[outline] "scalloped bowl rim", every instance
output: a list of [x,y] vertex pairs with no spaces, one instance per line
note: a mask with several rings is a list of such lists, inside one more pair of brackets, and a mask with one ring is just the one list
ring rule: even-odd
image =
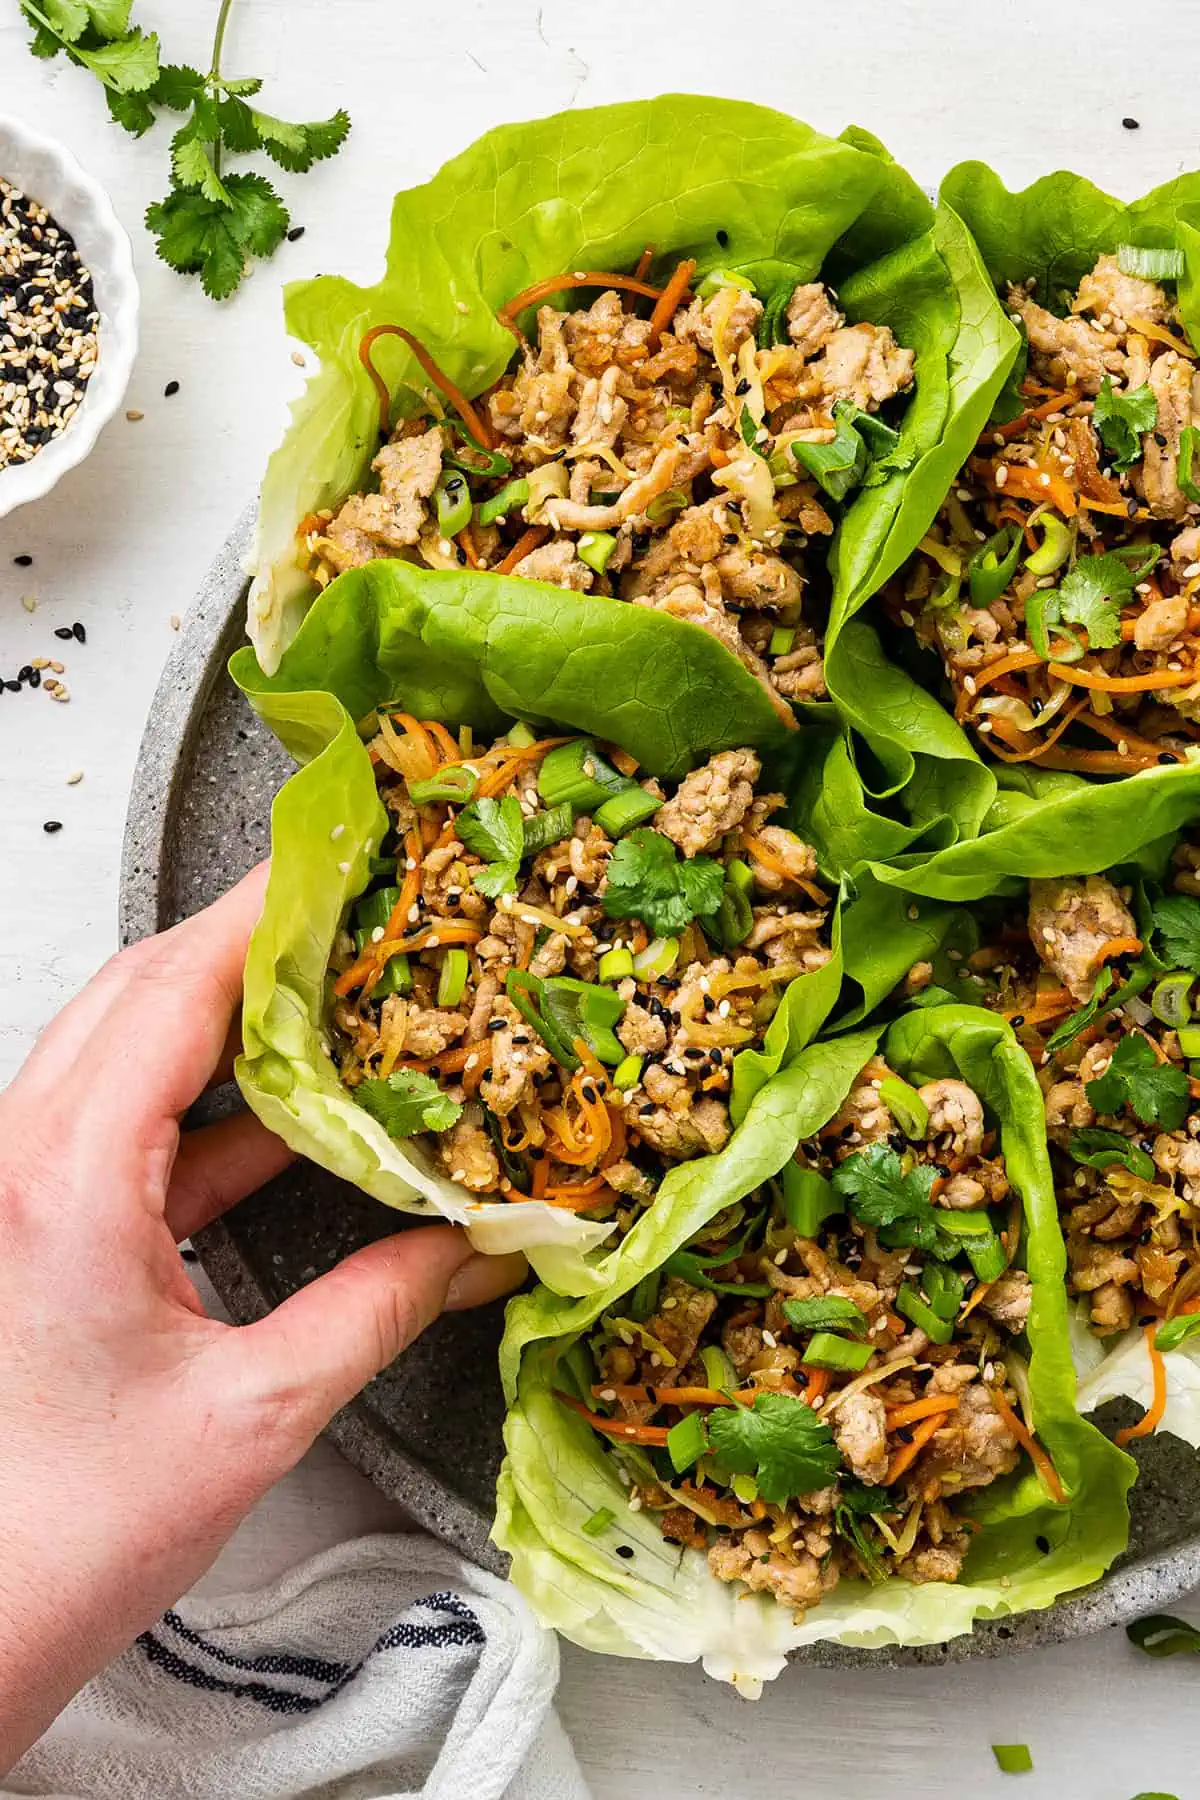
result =
[[0,112],[0,176],[36,199],[74,239],[81,258],[91,274],[100,319],[98,360],[79,409],[64,431],[30,461],[0,470],[0,519],[20,505],[43,497],[68,470],[78,465],[89,454],[105,424],[112,418],[126,392],[138,345],[139,295],[130,240],[104,188],[62,143],[34,129],[11,114]]

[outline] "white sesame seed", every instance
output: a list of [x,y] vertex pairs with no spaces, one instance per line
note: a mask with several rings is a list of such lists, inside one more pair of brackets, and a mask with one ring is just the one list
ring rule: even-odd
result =
[[84,774],[83,770],[75,770],[67,776],[66,781],[67,785],[77,785],[83,780]]
[[452,1170],[451,1179],[457,1182],[464,1182],[466,1172],[463,1168]]
[[642,1510],[643,1504],[642,1498],[639,1495],[635,1494],[630,1497],[628,1504],[628,1509],[632,1512],[638,1512]]
[[966,675],[963,684],[968,694],[974,696],[977,692],[977,683],[973,677]]
[[777,1267],[781,1267],[786,1261],[789,1253],[786,1246],[777,1252],[773,1260]]
[[385,935],[385,927],[382,925],[378,925],[371,931],[371,942],[378,943],[382,941]]
[[762,1333],[763,1341],[769,1348],[773,1348],[777,1347],[777,1340],[775,1336],[771,1331],[764,1328]]
[[670,1296],[661,1301],[661,1311],[668,1311],[677,1308],[679,1303],[676,1297]]
[[1039,485],[1048,489],[1051,484],[1051,477],[1049,473],[1042,472],[1038,477]]
[[345,828],[344,823],[339,823],[332,828],[330,832],[330,840],[336,842],[344,834]]
[[26,611],[31,614],[36,611],[38,602],[35,596],[28,594],[22,597],[21,604]]
[[724,1019],[728,1017],[731,1011],[731,1003],[727,1000],[722,1000],[717,1007],[718,1016]]
[[140,422],[145,416],[143,411],[136,409],[127,409],[125,413],[126,420],[130,422]]
[[409,923],[416,923],[420,915],[420,909],[418,904],[414,903],[409,909],[407,915],[407,919]]
[[291,360],[294,365],[301,368],[305,367],[305,359],[302,353],[298,350],[293,350],[291,354]]
[[479,1059],[477,1054],[472,1054],[467,1058],[464,1066],[465,1070],[470,1070],[477,1066]]
[[999,488],[1005,486],[1008,478],[1008,471],[1007,466],[1002,464],[996,469],[995,478],[996,486]]
[[907,910],[907,916],[910,921],[916,921],[920,916],[919,907],[914,903],[909,906]]
[[337,866],[340,873],[347,876],[350,873],[352,865],[349,861],[340,861]]
[[179,631],[181,624],[180,614],[171,614],[169,620],[170,628],[174,631]]
[[417,863],[415,859],[411,857],[407,857],[405,863],[406,871],[411,872],[417,868]]

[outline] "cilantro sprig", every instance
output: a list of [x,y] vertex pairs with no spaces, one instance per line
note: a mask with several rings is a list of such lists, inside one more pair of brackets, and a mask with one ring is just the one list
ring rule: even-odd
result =
[[1156,397],[1148,384],[1120,393],[1114,391],[1111,377],[1105,375],[1094,404],[1093,422],[1116,470],[1126,470],[1132,467],[1142,456],[1141,434],[1153,431],[1157,423],[1158,409]]
[[1159,897],[1153,901],[1151,909],[1152,929],[1160,941],[1162,960],[1173,969],[1180,969],[1200,976],[1200,901],[1183,894],[1172,894]]
[[1116,1115],[1126,1104],[1135,1116],[1146,1123],[1157,1123],[1169,1132],[1177,1129],[1186,1117],[1190,1093],[1189,1078],[1184,1070],[1168,1063],[1159,1063],[1149,1042],[1139,1035],[1131,1034],[1119,1039],[1106,1070],[1097,1078],[1085,1083],[1085,1092],[1088,1100],[1099,1115]]
[[420,1071],[400,1070],[383,1079],[367,1079],[353,1090],[353,1098],[395,1139],[402,1139],[423,1131],[447,1131],[455,1124],[462,1111],[462,1105],[443,1091],[435,1080]]
[[938,1211],[932,1204],[929,1196],[939,1173],[933,1165],[917,1163],[906,1171],[898,1153],[887,1145],[875,1144],[848,1157],[832,1178],[834,1190],[847,1198],[848,1209],[861,1223],[881,1229],[888,1245],[917,1248],[942,1260],[951,1260],[961,1249],[961,1242],[940,1228]]
[[252,259],[271,257],[291,225],[288,208],[266,175],[253,171],[227,172],[226,156],[261,152],[286,172],[301,173],[339,151],[351,124],[344,109],[321,121],[300,124],[281,119],[251,104],[263,86],[260,78],[229,78],[221,74],[221,53],[232,0],[222,0],[217,20],[211,62],[207,74],[182,64],[162,63],[159,37],[131,23],[132,0],[22,0],[22,12],[34,29],[31,51],[45,59],[62,53],[102,82],[112,119],[136,138],[146,134],[163,110],[187,115],[171,142],[171,189],[147,209],[146,225],[156,238],[159,257],[178,272],[198,274],[206,294],[224,300],[237,289]]
[[694,918],[712,919],[720,908],[724,887],[723,865],[711,858],[699,855],[688,861],[680,861],[669,839],[650,828],[638,828],[619,840],[609,862],[603,904],[608,917],[641,919],[657,937],[680,933]]
[[790,1498],[826,1487],[837,1475],[841,1461],[830,1427],[802,1399],[782,1394],[759,1393],[751,1407],[720,1408],[711,1414],[707,1425],[710,1445],[725,1469],[754,1476],[761,1499],[770,1504],[782,1505]]
[[487,796],[472,802],[459,813],[455,827],[456,833],[466,848],[485,859],[487,867],[472,873],[472,885],[489,898],[498,898],[501,894],[514,892],[524,843],[524,828],[520,805],[515,796],[507,795],[501,801]]

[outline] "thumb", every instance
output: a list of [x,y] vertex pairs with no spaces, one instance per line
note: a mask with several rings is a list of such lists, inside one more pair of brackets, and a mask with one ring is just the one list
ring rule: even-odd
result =
[[383,1369],[442,1312],[493,1301],[520,1284],[527,1270],[521,1255],[486,1257],[475,1254],[464,1232],[449,1225],[408,1230],[369,1245],[287,1299],[267,1317],[230,1334],[224,1342],[239,1364],[239,1387],[290,1424],[297,1440],[294,1454],[298,1457],[333,1415]]

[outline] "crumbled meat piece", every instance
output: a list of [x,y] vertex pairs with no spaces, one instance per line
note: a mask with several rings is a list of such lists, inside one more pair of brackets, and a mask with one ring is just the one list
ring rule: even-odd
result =
[[1102,254],[1094,267],[1081,281],[1072,308],[1073,313],[1090,313],[1098,317],[1106,313],[1126,323],[1134,319],[1160,324],[1168,317],[1170,306],[1165,292],[1154,282],[1123,274],[1114,255]]
[[898,1566],[898,1574],[916,1584],[935,1582],[953,1582],[958,1579],[970,1540],[964,1537],[961,1544],[943,1544],[936,1547],[923,1548],[902,1560]]
[[630,1160],[623,1158],[609,1165],[604,1171],[605,1180],[615,1191],[640,1201],[651,1201],[656,1190],[654,1182]]
[[1175,579],[1181,583],[1189,578],[1188,572],[1193,564],[1200,563],[1200,525],[1191,525],[1186,527],[1173,538],[1170,545],[1171,571]]
[[1097,958],[1108,941],[1138,935],[1135,920],[1114,885],[1103,875],[1091,875],[1084,878],[1038,879],[1031,881],[1028,923],[1030,939],[1040,958],[1080,1002],[1089,998],[1094,987]]
[[1068,1235],[1068,1250],[1071,1278],[1076,1290],[1086,1293],[1093,1292],[1110,1282],[1120,1286],[1136,1282],[1139,1276],[1138,1265],[1120,1247],[1080,1236],[1073,1232]]
[[814,701],[823,698],[827,692],[824,674],[824,661],[816,645],[807,645],[791,651],[772,662],[772,677],[779,692],[791,700]]
[[918,1091],[929,1112],[929,1135],[936,1139],[950,1133],[954,1155],[974,1158],[981,1150],[984,1134],[984,1115],[981,1100],[967,1084],[957,1079],[943,1079],[924,1084]]
[[[682,1112],[674,1112],[664,1105],[658,1105],[653,1113],[646,1115],[639,1110],[629,1122],[643,1142],[669,1157],[682,1160],[719,1151],[728,1140],[731,1130],[727,1109],[721,1102],[709,1096]],[[651,1078],[662,1071],[652,1064],[643,1078],[646,1089],[650,1092]]]
[[500,982],[498,976],[489,974],[481,977],[475,992],[466,1033],[467,1042],[477,1042],[485,1037],[493,1005],[500,991]]
[[1126,1330],[1132,1325],[1134,1317],[1133,1298],[1128,1288],[1113,1282],[1106,1282],[1091,1293],[1089,1312],[1090,1323],[1099,1335],[1107,1335]]
[[441,1160],[453,1180],[474,1192],[489,1192],[497,1187],[500,1177],[499,1162],[490,1138],[482,1123],[482,1108],[470,1103],[448,1133],[440,1135],[436,1141]]
[[562,973],[566,966],[568,949],[570,940],[562,932],[552,932],[533,953],[529,963],[530,972],[541,979]]
[[467,1018],[460,1012],[413,1006],[408,1011],[403,1050],[411,1057],[423,1059],[438,1055],[462,1037],[467,1027]]
[[1154,360],[1150,370],[1149,385],[1157,401],[1158,413],[1154,430],[1143,435],[1143,478],[1145,497],[1151,512],[1156,518],[1181,519],[1186,515],[1188,502],[1178,484],[1178,463],[1182,432],[1200,418],[1196,397],[1200,377],[1194,377],[1191,363],[1173,351]]
[[510,388],[501,387],[489,397],[488,408],[492,424],[501,435],[514,440],[526,438],[542,446],[557,447],[564,443],[575,408],[572,390],[573,370],[564,336],[562,316],[551,306],[540,307],[537,317],[538,351],[529,351]]
[[800,1552],[794,1561],[774,1551],[766,1532],[748,1531],[740,1540],[726,1539],[718,1541],[708,1551],[708,1561],[711,1572],[723,1581],[742,1580],[751,1591],[767,1591],[801,1615],[807,1607],[817,1605],[826,1589],[819,1562],[807,1551]]
[[739,1324],[726,1323],[722,1329],[722,1345],[739,1376],[744,1379],[748,1376],[756,1359],[764,1349],[763,1329],[757,1324],[747,1322]]
[[421,897],[431,912],[438,915],[449,913],[476,920],[484,918],[489,909],[489,901],[471,885],[468,867],[463,863],[464,847],[456,839],[446,844],[430,850],[423,861],[421,873]]
[[1181,1177],[1185,1185],[1185,1192],[1190,1200],[1193,1185],[1200,1184],[1200,1143],[1181,1132],[1156,1135],[1151,1156],[1157,1168],[1168,1177]]
[[934,1436],[930,1449],[922,1461],[926,1473],[935,1478],[953,1473],[958,1489],[985,1485],[1014,1468],[1019,1460],[1019,1447],[985,1386],[976,1382],[960,1392],[958,1410]]
[[707,1534],[701,1520],[685,1506],[668,1507],[660,1516],[659,1527],[663,1537],[668,1540],[696,1550],[705,1550],[707,1543]]
[[609,289],[601,293],[588,309],[572,312],[565,319],[565,338],[571,359],[583,375],[600,375],[615,361],[624,364],[631,352],[638,352],[646,345],[650,328],[649,321],[625,310],[621,297],[616,291]]
[[398,552],[387,546],[375,535],[380,523],[382,503],[378,495],[353,496],[345,502],[339,513],[324,529],[321,540],[323,558],[339,573],[358,567],[378,558],[395,556]]
[[513,570],[514,575],[533,581],[542,581],[573,591],[589,591],[594,581],[594,572],[577,557],[575,544],[571,539],[563,538],[542,545],[532,550],[517,563]]
[[807,972],[819,967],[829,960],[830,953],[819,941],[826,914],[822,912],[799,913],[773,909],[752,908],[754,923],[746,940],[746,949],[763,950],[769,962],[780,965],[800,964]]
[[523,1098],[536,1098],[534,1078],[547,1072],[552,1067],[552,1057],[541,1040],[506,997],[496,1000],[492,1020],[503,1019],[503,1028],[489,1032],[492,1051],[490,1066],[480,1085],[480,1096],[493,1114],[501,1118],[507,1117]]
[[1032,1298],[1032,1283],[1027,1273],[1018,1269],[1009,1269],[993,1283],[981,1303],[983,1310],[1014,1335],[1025,1327]]
[[[749,863],[759,889],[765,892],[776,893],[803,880],[811,880],[818,870],[815,851],[793,832],[780,826],[764,826],[756,834],[756,846],[748,848]],[[759,844],[770,854],[770,863],[759,859],[755,852]]]
[[723,348],[731,355],[753,334],[763,310],[761,302],[744,290],[739,290],[730,307],[727,288],[722,288],[707,301],[693,300],[686,310],[677,315],[672,327],[674,336],[681,341],[694,341],[700,349],[709,354],[713,352],[713,325],[716,318],[730,308],[722,334]]
[[843,323],[843,317],[832,304],[827,290],[821,282],[798,284],[788,303],[785,316],[789,338],[806,359],[816,356],[828,339]]
[[1111,332],[1094,330],[1083,318],[1059,318],[1038,305],[1021,288],[1009,288],[1009,309],[1020,316],[1028,335],[1033,369],[1060,388],[1073,387],[1089,394],[1097,394],[1106,375],[1120,376],[1124,362],[1117,339]]
[[684,779],[673,798],[654,815],[653,827],[674,842],[688,859],[709,848],[716,840],[739,825],[753,798],[753,786],[762,769],[758,758],[751,749],[723,751]]
[[1050,1131],[1064,1131],[1088,1127],[1095,1123],[1095,1113],[1087,1099],[1083,1083],[1074,1079],[1064,1079],[1053,1084],[1045,1096],[1046,1124]]
[[839,1155],[847,1155],[867,1144],[886,1140],[895,1128],[895,1121],[884,1103],[880,1100],[878,1087],[873,1086],[869,1078],[862,1078],[850,1091],[834,1119],[827,1128],[828,1135],[835,1140]]
[[800,601],[803,584],[799,572],[780,557],[763,551],[751,550],[740,544],[723,552],[716,560],[716,568],[725,597],[748,607],[772,612],[794,606]]
[[833,1421],[834,1436],[839,1450],[856,1477],[868,1484],[875,1485],[882,1483],[886,1476],[888,1461],[884,1403],[879,1397],[868,1392],[861,1392],[852,1395],[839,1405]]
[[572,428],[572,440],[579,446],[605,445],[611,447],[623,431],[628,415],[628,403],[617,390],[623,371],[613,364],[600,379],[590,378],[584,382],[575,419]]
[[612,842],[601,828],[588,817],[582,817],[576,821],[572,836],[567,845],[568,867],[583,888],[598,889],[606,870],[608,859],[613,847]]
[[820,355],[811,365],[812,374],[819,381],[822,397],[830,401],[848,397],[862,410],[872,412],[912,383],[914,352],[898,345],[889,327],[865,323],[836,329],[827,340]]
[[988,1195],[984,1185],[969,1174],[959,1173],[951,1177],[937,1193],[935,1204],[947,1210],[964,1212],[988,1205]]
[[696,1352],[702,1334],[717,1307],[719,1297],[710,1291],[697,1288],[677,1276],[667,1276],[661,1286],[657,1312],[647,1321],[646,1330],[662,1344],[675,1359],[675,1366],[682,1369],[691,1361]]
[[647,1055],[654,1054],[664,1049],[667,1043],[667,1030],[662,1020],[643,1006],[633,1001],[629,1001],[622,1017],[615,1028],[617,1037],[627,1052],[633,1055]]
[[380,492],[391,511],[390,529],[386,541],[409,546],[417,542],[427,511],[424,504],[432,495],[441,473],[444,442],[441,427],[435,426],[422,435],[394,440],[383,447],[373,461],[372,468],[380,476]]

